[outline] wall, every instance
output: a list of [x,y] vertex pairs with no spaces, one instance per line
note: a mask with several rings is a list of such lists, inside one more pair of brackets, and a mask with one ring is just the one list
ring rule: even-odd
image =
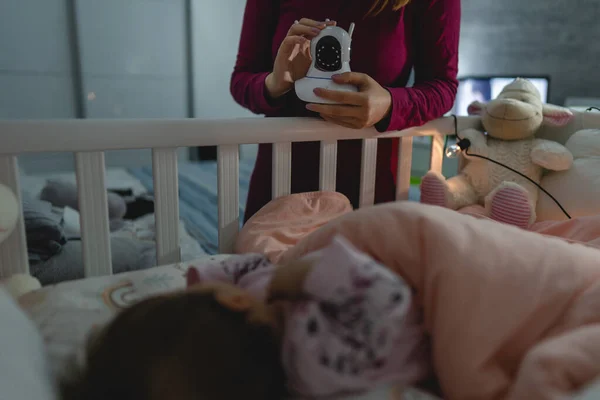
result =
[[[229,93],[229,77],[235,60],[245,0],[99,0],[1,0],[0,8],[0,118],[35,119],[70,118],[128,118],[245,117],[251,114],[235,103]],[[24,155],[19,158],[21,167],[30,173],[73,170],[73,155],[65,153]],[[130,150],[105,153],[107,166],[126,167],[151,163],[151,150]],[[187,149],[181,149],[180,159],[187,159]],[[245,146],[242,154],[253,153]]]
[[600,14],[600,0],[461,0],[463,9],[459,69],[461,75],[514,74],[530,75],[544,74],[551,75],[550,102],[562,104],[567,96],[600,97],[600,70],[594,60],[600,59],[600,24],[597,19]]
[[[1,0],[0,5],[0,118],[76,118],[76,102],[72,66],[72,55],[69,44],[69,29],[66,4],[64,0]],[[26,164],[40,160],[61,169],[73,166],[73,156],[61,154],[50,154],[43,157],[36,155],[28,155],[20,158]]]

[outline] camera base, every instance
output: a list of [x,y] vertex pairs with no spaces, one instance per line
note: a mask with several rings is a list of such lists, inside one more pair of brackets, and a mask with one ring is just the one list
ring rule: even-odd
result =
[[347,84],[338,84],[329,78],[313,77],[308,76],[295,82],[295,91],[299,99],[307,103],[328,104],[339,104],[339,103],[319,97],[314,94],[314,89],[319,88],[336,91],[357,92],[358,90],[356,86]]

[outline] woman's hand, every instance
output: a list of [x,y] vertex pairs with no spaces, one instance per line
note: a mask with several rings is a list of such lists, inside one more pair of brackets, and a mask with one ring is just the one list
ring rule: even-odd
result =
[[267,90],[272,98],[276,98],[281,96],[291,90],[294,82],[304,77],[309,69],[312,60],[310,54],[310,40],[318,35],[326,26],[335,25],[335,21],[330,21],[320,22],[304,18],[292,25],[289,30],[279,49],[274,63],[273,72],[267,76],[265,83]]
[[392,103],[391,94],[368,75],[361,73],[349,72],[332,76],[333,81],[340,84],[351,84],[358,87],[358,92],[349,92],[330,90],[318,88],[314,90],[315,94],[324,99],[334,101],[342,104],[308,104],[306,108],[320,114],[323,119],[346,127],[359,129],[373,126],[387,116],[390,112]]

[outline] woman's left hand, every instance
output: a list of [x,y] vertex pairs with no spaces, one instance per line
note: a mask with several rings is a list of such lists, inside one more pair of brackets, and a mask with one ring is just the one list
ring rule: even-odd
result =
[[351,84],[357,86],[359,92],[352,92],[338,91],[319,88],[313,90],[315,94],[324,99],[334,101],[341,104],[308,104],[306,108],[320,114],[323,119],[346,127],[359,129],[373,126],[387,116],[391,110],[391,94],[368,75],[355,72],[350,72],[332,76],[333,81],[340,84]]

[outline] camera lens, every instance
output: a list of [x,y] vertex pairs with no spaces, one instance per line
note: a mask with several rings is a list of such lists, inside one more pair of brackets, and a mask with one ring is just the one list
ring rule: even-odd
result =
[[316,48],[316,67],[322,71],[334,72],[340,70],[342,66],[341,63],[341,44],[334,36],[325,36],[318,41]]

